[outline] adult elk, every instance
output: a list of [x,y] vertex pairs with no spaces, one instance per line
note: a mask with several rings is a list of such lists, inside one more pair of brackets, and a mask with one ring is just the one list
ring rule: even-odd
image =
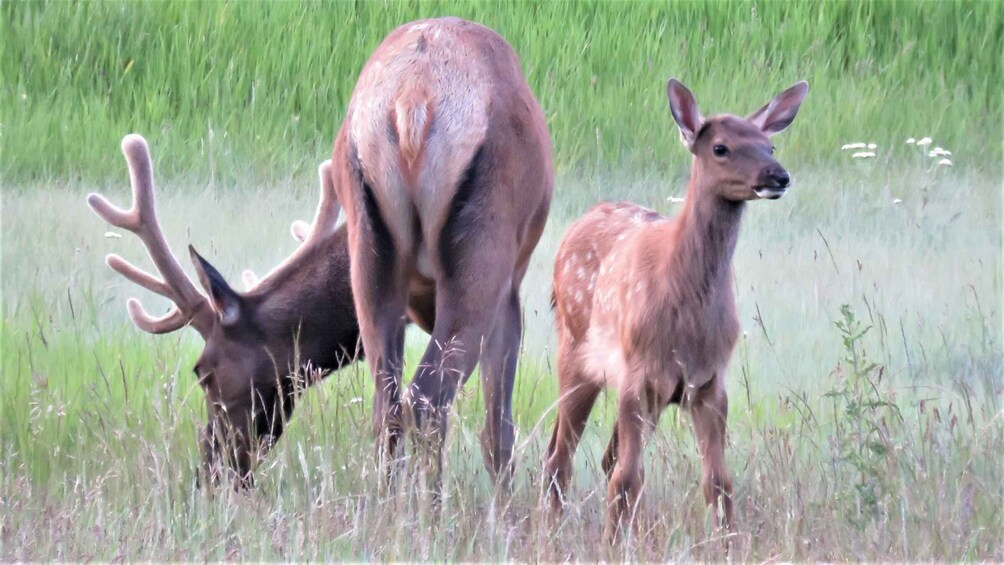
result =
[[206,474],[213,481],[220,477],[224,461],[235,474],[237,485],[251,485],[256,456],[263,454],[281,435],[300,391],[326,371],[335,370],[352,361],[356,355],[359,334],[349,281],[349,261],[346,229],[335,227],[339,209],[330,178],[330,163],[320,166],[321,198],[314,222],[307,230],[298,222],[293,233],[306,234],[305,241],[289,258],[260,281],[246,273],[245,280],[256,284],[244,294],[233,290],[213,267],[190,246],[189,251],[205,295],[198,290],[182,269],[168,245],[158,223],[150,155],[146,141],[138,135],[128,135],[122,143],[133,187],[132,209],[119,210],[99,194],[88,195],[87,203],[98,215],[113,225],[132,232],[142,241],[163,280],[143,271],[114,254],[107,257],[107,264],[125,278],[172,301],[176,307],[160,319],[149,315],[135,298],[126,302],[130,317],[141,330],[161,335],[190,325],[202,335],[206,345],[193,370],[205,393],[209,421],[200,438]]
[[643,444],[666,405],[677,402],[690,412],[702,464],[704,496],[719,520],[717,502],[721,498],[726,526],[733,531],[732,486],[724,462],[727,409],[724,373],[739,333],[731,264],[746,200],[780,198],[790,184],[789,174],[772,156],[774,149],[769,137],[785,129],[793,120],[809,86],[801,81],[746,118],[723,114],[704,119],[690,91],[674,78],[668,84],[669,105],[684,143],[693,155],[692,171],[683,209],[673,220],[631,203],[600,203],[570,227],[556,254],[553,295],[559,339],[558,370],[560,396],[557,422],[549,445],[546,465],[553,505],[559,508],[570,478],[572,456],[598,393],[607,385],[619,391],[618,417],[602,465],[608,479],[606,539],[615,540],[625,520],[633,522],[643,482]]
[[[520,286],[532,252],[544,228],[553,188],[550,142],[544,115],[520,70],[517,56],[501,36],[486,27],[452,17],[411,22],[389,33],[362,69],[334,147],[332,160],[336,192],[346,211],[354,297],[364,346],[376,384],[373,417],[380,458],[387,462],[396,459],[407,413],[425,448],[420,453],[433,455],[436,487],[441,474],[448,411],[456,393],[479,363],[486,407],[482,444],[485,465],[496,480],[504,483],[510,474],[513,428],[511,400],[521,336]],[[406,394],[401,389],[405,320],[408,312],[433,335]]]

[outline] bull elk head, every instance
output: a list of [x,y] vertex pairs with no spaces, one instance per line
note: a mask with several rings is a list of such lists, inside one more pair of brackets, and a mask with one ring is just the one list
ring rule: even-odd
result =
[[204,392],[209,420],[200,438],[206,476],[215,482],[226,468],[231,470],[238,485],[251,485],[255,463],[282,434],[300,391],[311,382],[357,358],[358,329],[350,286],[347,244],[344,228],[335,228],[340,208],[332,187],[329,161],[320,166],[321,199],[313,224],[294,223],[294,231],[303,241],[298,250],[261,280],[245,272],[245,281],[253,286],[245,292],[235,291],[215,268],[189,245],[189,253],[203,291],[199,290],[182,268],[168,244],[157,220],[152,165],[147,142],[139,135],[127,135],[121,143],[130,174],[134,201],[128,211],[116,207],[100,194],[90,194],[86,200],[94,212],[109,223],[135,234],[142,242],[162,279],[144,271],[115,254],[108,255],[106,263],[125,278],[172,301],[175,307],[159,318],[148,313],[135,297],[126,301],[129,314],[136,326],[149,333],[162,334],[190,326],[200,333],[206,345],[194,366],[195,376]]

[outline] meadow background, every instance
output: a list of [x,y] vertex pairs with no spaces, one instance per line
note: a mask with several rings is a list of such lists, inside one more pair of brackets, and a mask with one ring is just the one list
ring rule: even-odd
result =
[[[777,138],[778,158],[793,173],[794,188],[783,200],[750,204],[736,255],[736,287],[744,333],[729,370],[730,447],[739,529],[731,557],[744,560],[1004,560],[1000,536],[1004,519],[1004,355],[1001,342],[1004,10],[998,2],[312,2],[0,2],[0,141],[2,326],[0,330],[0,560],[394,559],[407,560],[723,559],[719,533],[712,530],[699,490],[699,466],[686,415],[669,409],[648,448],[642,537],[618,549],[600,544],[605,488],[598,463],[615,412],[611,394],[598,405],[577,456],[571,504],[556,528],[549,525],[539,503],[541,459],[554,417],[553,331],[547,303],[552,257],[565,226],[598,199],[630,199],[667,213],[676,211],[690,167],[665,101],[665,80],[674,75],[692,88],[704,112],[748,113],[797,80],[808,79],[811,91],[792,127]],[[392,28],[415,18],[460,15],[496,28],[513,45],[544,108],[554,140],[557,182],[550,221],[524,286],[526,333],[516,392],[518,441],[516,494],[506,506],[495,502],[477,443],[482,417],[477,378],[471,380],[457,404],[442,516],[437,520],[406,484],[401,492],[379,497],[368,426],[371,380],[362,364],[342,371],[307,392],[289,430],[258,472],[259,485],[252,493],[210,495],[194,488],[196,430],[205,407],[190,369],[202,346],[194,331],[151,337],[130,325],[123,299],[138,294],[153,311],[168,305],[125,282],[102,263],[109,251],[143,263],[145,253],[129,234],[117,239],[85,206],[84,196],[95,189],[124,205],[130,192],[118,141],[131,131],[149,139],[158,179],[160,220],[176,250],[191,241],[236,285],[244,267],[263,273],[295,249],[288,222],[311,218],[317,197],[315,166],[328,156],[359,68]],[[843,144],[874,143],[873,158],[853,158]],[[426,337],[412,330],[408,358],[415,362]],[[952,152],[931,158],[935,146]]]

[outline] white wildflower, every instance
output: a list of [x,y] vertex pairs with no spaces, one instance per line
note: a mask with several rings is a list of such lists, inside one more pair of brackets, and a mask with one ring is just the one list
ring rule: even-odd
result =
[[873,143],[869,143],[867,146],[867,147],[869,150],[873,150],[877,148],[878,147],[877,144]]
[[868,151],[863,152],[857,152],[852,155],[852,158],[857,159],[861,159],[872,158],[876,156],[875,152]]
[[673,203],[680,203],[684,202],[684,198],[680,197],[670,196],[667,200],[668,202]]
[[894,205],[902,203],[902,199],[896,198],[892,200],[892,202]]
[[842,146],[840,150],[862,149],[867,147],[866,143],[856,142],[854,143],[849,143]]
[[928,153],[930,157],[936,157],[947,156],[952,155],[952,152],[945,149],[941,147],[936,147]]
[[104,237],[107,238],[114,238],[118,239],[122,238],[122,235],[111,231],[108,231],[104,233]]
[[917,147],[918,146],[926,146],[931,144],[933,140],[929,137],[924,137],[916,142]]
[[916,139],[913,137],[911,137],[906,140],[906,144],[914,144],[916,143]]
[[937,162],[938,167],[939,166],[945,166],[949,167],[953,166],[953,165],[952,161],[946,158],[944,158]]

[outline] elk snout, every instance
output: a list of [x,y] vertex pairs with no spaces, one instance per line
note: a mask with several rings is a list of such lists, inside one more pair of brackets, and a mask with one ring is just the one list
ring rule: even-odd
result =
[[790,175],[786,170],[780,167],[773,167],[765,171],[765,175],[772,185],[779,188],[787,188],[790,183]]
[[790,185],[790,175],[784,168],[776,164],[766,168],[761,172],[759,186],[754,187],[754,191],[757,197],[763,199],[776,199],[781,197]]

